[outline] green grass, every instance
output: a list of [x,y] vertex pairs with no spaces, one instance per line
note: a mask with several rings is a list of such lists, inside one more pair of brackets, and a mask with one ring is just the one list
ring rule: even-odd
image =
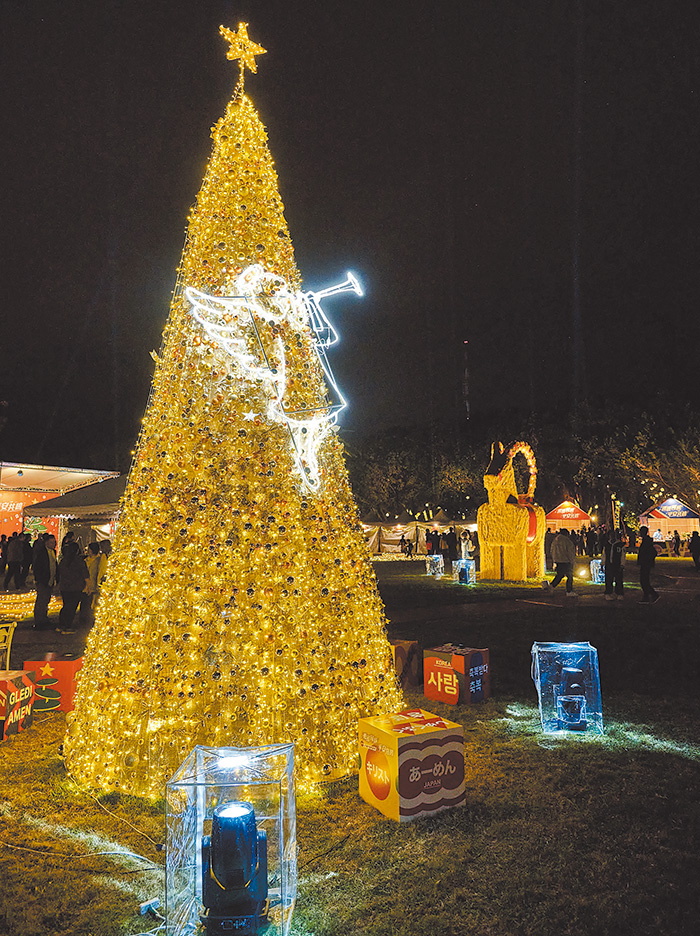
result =
[[[424,577],[420,564],[376,564],[393,636],[417,638],[424,647],[450,639],[491,650],[492,698],[478,707],[453,707],[425,701],[420,693],[407,694],[407,701],[460,721],[466,730],[467,806],[401,826],[386,819],[358,798],[356,778],[332,784],[298,803],[299,897],[292,930],[306,936],[476,934],[487,936],[618,936],[695,935],[700,927],[700,751],[698,674],[700,670],[700,580],[683,559],[658,562],[663,599],[652,607],[639,605],[639,590],[628,588],[626,602],[604,603],[600,588],[579,583],[580,598],[574,602],[529,586],[492,585],[469,588]],[[0,933],[15,936],[64,934],[114,936],[151,927],[136,915],[139,901],[161,895],[163,854],[154,845],[164,840],[163,806],[115,794],[100,799],[112,815],[67,779],[59,753],[64,717],[44,716],[34,728],[0,749],[0,839]],[[589,639],[599,651],[606,733],[603,737],[550,738],[542,736],[529,667],[532,641]],[[10,849],[9,844],[55,853],[72,854],[124,848],[146,856],[154,865],[126,857],[56,858]]]

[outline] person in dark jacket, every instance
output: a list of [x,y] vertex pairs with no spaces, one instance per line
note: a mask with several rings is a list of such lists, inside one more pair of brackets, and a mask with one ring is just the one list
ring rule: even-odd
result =
[[24,540],[15,530],[8,542],[6,557],[7,559],[7,569],[4,581],[4,590],[9,590],[9,585],[10,581],[14,581],[15,590],[21,588],[21,570],[24,552],[23,547]]
[[652,586],[650,580],[651,571],[657,555],[655,544],[649,534],[647,526],[640,526],[640,532],[641,538],[638,550],[637,560],[639,567],[640,583],[643,593],[642,602],[649,603],[654,603],[659,599],[660,595]]
[[32,562],[33,552],[31,541],[31,535],[28,533],[21,534],[23,541],[23,556],[20,577],[20,589],[24,589],[26,586],[26,582]]
[[89,575],[86,563],[82,556],[77,541],[64,541],[62,557],[58,566],[58,581],[63,603],[59,618],[59,631],[70,631],[82,595],[89,583]]
[[458,542],[454,526],[450,526],[448,532],[444,537],[447,547],[450,561],[455,561],[459,558],[458,553]]
[[697,531],[693,531],[689,543],[689,550],[694,562],[696,571],[700,571],[700,536]]
[[623,600],[625,547],[624,539],[620,530],[612,529],[606,539],[604,545],[605,593],[606,600]]
[[56,546],[56,538],[50,534],[45,534],[43,537],[39,537],[34,545],[32,565],[36,587],[36,597],[34,607],[34,629],[45,629],[49,626],[48,615],[48,608],[52,593],[56,583],[57,563],[55,550]]

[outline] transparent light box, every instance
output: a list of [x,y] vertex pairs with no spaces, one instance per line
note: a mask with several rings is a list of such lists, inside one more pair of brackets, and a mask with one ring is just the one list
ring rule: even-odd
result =
[[453,579],[463,584],[476,584],[476,563],[474,559],[461,559],[452,561]]
[[438,554],[430,554],[425,557],[426,569],[426,574],[433,575],[438,578],[442,576],[444,573],[445,568],[443,555]]
[[538,694],[540,715],[543,731],[547,733],[573,732],[604,733],[597,649],[588,642],[568,643],[555,643],[535,642],[532,647],[532,675]]
[[268,936],[288,936],[296,897],[297,876],[296,855],[296,824],[293,743],[247,748],[196,746],[166,785],[166,936],[211,936],[228,933],[248,936],[263,932]]

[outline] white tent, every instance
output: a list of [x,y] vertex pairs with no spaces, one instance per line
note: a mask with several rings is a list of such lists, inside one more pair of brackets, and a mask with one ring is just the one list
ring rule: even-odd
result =
[[404,524],[388,521],[379,523],[361,523],[367,541],[373,555],[395,553],[400,555],[400,541],[402,535],[413,544],[413,555],[426,556],[426,541],[425,534],[427,530],[436,530],[442,534],[448,533],[450,527],[454,527],[458,539],[463,530],[475,531],[477,527],[476,521],[434,522],[413,521]]

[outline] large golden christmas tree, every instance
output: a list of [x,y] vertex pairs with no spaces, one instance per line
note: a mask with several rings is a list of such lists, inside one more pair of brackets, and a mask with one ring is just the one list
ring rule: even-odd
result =
[[140,795],[161,795],[167,779],[195,744],[245,746],[293,740],[302,784],[347,774],[357,767],[357,718],[402,706],[393,671],[382,606],[347,477],[341,445],[332,427],[338,403],[321,348],[323,321],[313,322],[314,303],[304,302],[265,130],[243,87],[244,67],[256,71],[255,55],[265,51],[248,40],[245,23],[236,32],[221,30],[230,43],[228,58],[240,60],[241,78],[226,113],[213,129],[213,151],[198,198],[188,220],[186,241],[149,401],[122,506],[108,576],[88,644],[64,751],[69,772],[82,784]]

